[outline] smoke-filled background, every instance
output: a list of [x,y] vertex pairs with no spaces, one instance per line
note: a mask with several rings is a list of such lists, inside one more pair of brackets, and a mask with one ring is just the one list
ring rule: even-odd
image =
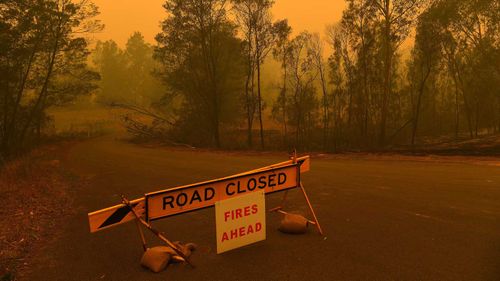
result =
[[0,22],[1,34],[0,86],[2,91],[0,113],[1,159],[9,158],[48,138],[77,134],[91,136],[125,128],[132,140],[161,142],[169,144],[230,149],[259,149],[332,151],[401,149],[406,150],[428,149],[438,146],[462,148],[474,143],[491,142],[500,129],[500,61],[499,2],[495,0],[471,1],[436,0],[432,1],[401,0],[295,1],[248,0],[187,0],[123,1],[119,3],[107,1],[24,1],[2,1]]

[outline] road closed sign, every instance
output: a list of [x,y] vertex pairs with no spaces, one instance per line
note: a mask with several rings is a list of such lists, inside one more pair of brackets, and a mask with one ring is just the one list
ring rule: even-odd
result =
[[265,194],[282,191],[298,187],[300,180],[300,175],[299,164],[292,164],[283,166],[273,167],[257,170],[220,179],[165,190],[146,194],[146,218],[149,220],[155,220],[174,215],[212,206],[217,202],[251,193],[263,191]]
[[266,239],[265,192],[260,191],[216,202],[215,204],[216,220],[217,252],[218,254]]

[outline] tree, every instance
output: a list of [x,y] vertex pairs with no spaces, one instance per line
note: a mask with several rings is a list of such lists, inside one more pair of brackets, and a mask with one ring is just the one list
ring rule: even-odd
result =
[[345,83],[342,59],[342,53],[344,48],[342,43],[342,39],[344,32],[341,25],[330,25],[327,29],[328,42],[332,50],[332,53],[328,59],[330,84],[334,85],[331,97],[331,115],[333,116],[332,121],[333,128],[332,135],[333,149],[335,152],[338,148],[342,124],[342,113],[345,107],[344,95],[345,91]]
[[[338,118],[337,130],[344,126],[344,122],[346,128],[342,131],[345,144],[349,144],[353,142],[352,133],[354,127],[352,124],[355,114],[354,110],[356,106],[355,96],[357,85],[357,72],[355,60],[355,53],[352,44],[350,44],[350,31],[344,24],[337,24],[339,25],[330,26],[328,30],[328,34],[330,45],[334,52],[330,58],[330,65],[332,78],[332,82],[337,86],[337,95],[344,91],[342,99],[337,100],[339,108],[337,110],[346,111]],[[338,84],[341,80],[343,85]],[[336,97],[341,98],[338,95]]]
[[97,98],[102,102],[108,103],[130,99],[129,91],[127,81],[134,78],[128,76],[127,65],[127,58],[124,53],[112,39],[104,42],[98,41],[94,50],[93,51],[93,61],[102,78],[100,82],[100,92]]
[[347,9],[343,13],[341,23],[347,33],[348,38],[347,43],[350,44],[352,49],[355,54],[355,66],[359,71],[353,72],[357,76],[355,79],[358,83],[356,97],[358,121],[361,134],[360,136],[364,141],[366,146],[369,139],[368,134],[369,124],[371,120],[370,110],[374,80],[379,79],[374,79],[376,55],[376,10],[369,0],[349,0]]
[[153,47],[149,44],[145,42],[143,35],[139,32],[134,32],[128,40],[124,54],[127,60],[128,88],[130,92],[130,96],[139,104],[144,106],[159,98],[163,90],[161,85],[153,74],[156,67],[156,64],[153,58]]
[[[261,67],[268,54],[272,49],[274,41],[273,25],[270,10],[275,0],[233,0],[235,13],[237,19],[245,35],[247,42],[247,52],[249,68],[255,67],[257,78],[257,104],[259,123],[261,148],[265,148],[264,137],[264,131],[262,115],[264,107],[261,90]],[[247,80],[250,74],[253,80],[253,70],[247,72]],[[249,130],[252,122],[250,120],[254,116],[249,113]],[[253,83],[251,88],[253,92]],[[250,98],[248,102],[252,102]],[[251,137],[250,132],[249,139]]]
[[257,79],[258,108],[259,117],[260,133],[261,147],[263,150],[265,146],[264,139],[264,131],[262,115],[263,107],[263,101],[261,91],[261,67],[270,50],[272,49],[274,37],[272,24],[270,10],[275,1],[272,0],[256,0],[256,4],[257,8],[255,16],[255,30],[254,34],[255,50],[256,59]]
[[454,100],[454,130],[455,138],[459,137],[461,113],[464,112],[470,139],[479,135],[482,122],[485,126],[495,128],[499,109],[494,101],[496,95],[495,86],[498,82],[499,72],[498,67],[499,63],[499,28],[498,21],[500,14],[498,7],[498,1],[491,0],[483,1],[458,1],[443,0],[437,1],[428,8],[428,14],[432,12],[435,16],[435,27],[441,34],[440,41],[443,59],[446,63],[447,76],[452,80]]
[[479,1],[462,1],[442,1],[441,5],[448,15],[445,24],[452,41],[457,45],[457,53],[455,57],[456,70],[462,69],[462,73],[456,73],[461,88],[471,137],[478,137],[480,123],[492,119],[484,115],[498,110],[490,107],[494,104],[486,101],[493,101],[495,94],[492,85],[499,80],[499,62],[498,58],[499,48],[499,21],[500,14],[498,1],[493,0]]
[[236,36],[235,26],[228,19],[225,0],[169,0],[163,5],[170,16],[162,22],[162,32],[156,36],[158,44],[155,50],[155,57],[161,65],[160,74],[169,91],[168,95],[176,95],[181,99],[182,105],[178,127],[181,131],[178,136],[190,142],[195,142],[202,144],[212,143],[215,147],[221,147],[221,123],[228,124],[237,121],[236,115],[244,72],[241,47],[242,43]]
[[389,109],[388,105],[392,90],[393,78],[393,72],[394,57],[400,45],[407,38],[411,26],[415,20],[418,11],[423,6],[425,1],[419,0],[371,0],[371,5],[376,8],[381,27],[380,33],[381,39],[381,50],[383,54],[383,65],[384,71],[383,86],[381,110],[380,114],[381,118],[380,122],[379,145],[383,147],[386,143],[386,131]]
[[325,64],[323,58],[324,47],[323,46],[323,42],[319,34],[313,34],[309,42],[308,53],[313,63],[317,70],[322,93],[322,108],[323,114],[322,118],[323,128],[323,148],[327,148],[327,144],[329,125],[329,115],[328,117],[329,110],[329,106],[327,88]]
[[294,146],[298,148],[305,148],[309,142],[307,141],[315,124],[314,116],[317,105],[316,92],[314,85],[317,74],[313,62],[307,55],[307,48],[312,37],[310,33],[306,32],[302,32],[290,42],[290,51],[287,63],[288,67],[290,90],[290,102],[286,102],[290,107],[287,111],[289,121],[295,130],[295,139]]
[[[2,88],[2,146],[0,158],[8,157],[20,151],[33,141],[39,138],[46,116],[45,110],[50,106],[70,101],[78,94],[86,94],[94,89],[93,82],[98,78],[97,74],[90,71],[86,68],[86,59],[88,55],[86,40],[81,36],[86,33],[93,32],[102,28],[98,21],[92,20],[98,13],[97,8],[89,1],[74,2],[69,0],[51,1],[24,1],[3,1],[0,10],[2,14],[0,26],[3,30],[2,35],[5,39],[1,54],[0,69],[5,79],[0,83]],[[20,75],[9,75],[8,72],[14,73]]]
[[290,37],[292,30],[288,23],[287,19],[276,22],[274,25],[274,31],[276,38],[276,43],[273,49],[273,56],[276,60],[280,61],[283,74],[283,79],[282,84],[278,98],[274,104],[273,111],[273,115],[275,119],[279,120],[283,123],[284,129],[284,143],[287,144],[288,142],[287,117],[287,84],[288,82],[287,69],[289,57],[291,50]]
[[247,128],[247,143],[248,147],[252,147],[253,143],[253,124],[257,101],[254,90],[256,61],[254,35],[256,27],[256,5],[254,0],[233,0],[233,9],[237,23],[244,37],[244,49],[247,68],[246,72],[245,89],[245,96],[244,103],[246,108]]
[[123,51],[112,39],[104,42],[98,41],[93,52],[93,61],[99,71],[101,76],[99,100],[105,103],[112,104],[131,104],[142,107],[147,107],[158,101],[163,93],[163,87],[160,82],[154,74],[157,64],[153,57],[153,47],[149,44],[145,42],[143,35],[139,32],[134,32],[129,38]]
[[436,24],[434,16],[431,12],[427,11],[420,15],[416,32],[415,45],[412,52],[412,59],[410,68],[412,74],[410,77],[412,83],[416,84],[417,96],[413,107],[412,128],[411,145],[414,146],[416,141],[417,131],[421,108],[422,101],[428,80],[433,71],[439,66],[441,48],[440,41],[440,31]]

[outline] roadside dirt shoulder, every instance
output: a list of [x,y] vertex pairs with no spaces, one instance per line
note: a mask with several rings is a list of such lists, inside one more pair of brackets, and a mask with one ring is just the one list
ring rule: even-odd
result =
[[25,272],[29,271],[31,259],[44,249],[44,246],[58,237],[58,226],[70,213],[74,189],[79,181],[71,174],[61,166],[61,158],[65,157],[65,153],[72,143],[66,142],[42,146],[21,157],[6,164],[0,168],[0,215],[0,280],[4,281],[21,279]]

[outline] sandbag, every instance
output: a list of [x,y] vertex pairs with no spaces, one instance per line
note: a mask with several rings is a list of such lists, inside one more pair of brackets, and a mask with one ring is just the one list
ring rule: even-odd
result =
[[161,246],[157,246],[159,247],[148,248],[144,253],[141,259],[141,265],[147,268],[156,273],[160,272],[166,268],[170,260],[171,256],[169,247]]
[[286,213],[288,214],[284,214],[284,216],[280,224],[279,231],[289,234],[302,234],[307,232],[308,220],[304,217],[300,215],[296,214],[292,214]]

